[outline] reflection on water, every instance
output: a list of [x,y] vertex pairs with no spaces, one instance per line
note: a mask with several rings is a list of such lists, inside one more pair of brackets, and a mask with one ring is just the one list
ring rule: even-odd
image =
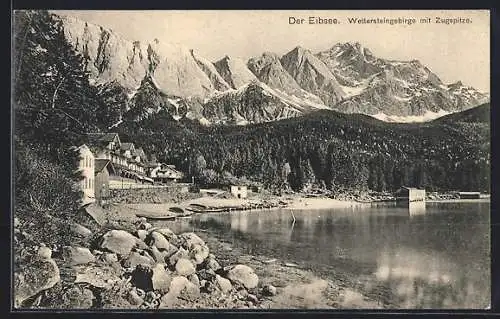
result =
[[409,215],[411,216],[415,216],[425,214],[426,212],[426,203],[424,202],[412,202],[408,204]]
[[347,273],[354,280],[359,276],[369,276],[373,281],[390,288],[393,302],[403,308],[485,308],[490,302],[489,215],[489,203],[412,203],[406,206],[386,205],[328,210],[294,211],[296,222],[292,224],[291,212],[287,210],[198,215],[188,224],[173,224],[180,230],[206,229],[221,236],[249,254],[265,255],[319,267],[331,267],[336,271]]

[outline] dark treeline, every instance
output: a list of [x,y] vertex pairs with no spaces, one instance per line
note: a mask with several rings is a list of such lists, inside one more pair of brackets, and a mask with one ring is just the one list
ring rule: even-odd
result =
[[[385,123],[364,115],[344,114],[331,111],[315,112],[303,117],[255,125],[232,127],[222,126],[204,127],[190,121],[175,122],[167,112],[162,111],[139,122],[128,121],[120,129],[120,134],[135,140],[151,152],[159,155],[162,159],[175,165],[207,184],[216,184],[239,179],[262,182],[266,187],[289,187],[295,190],[301,190],[313,186],[339,191],[349,189],[362,190],[391,191],[403,185],[419,187],[424,187],[429,190],[477,190],[488,191],[490,183],[489,144],[489,122],[439,121],[421,124],[397,124]],[[490,105],[477,107],[477,112],[483,112]]]

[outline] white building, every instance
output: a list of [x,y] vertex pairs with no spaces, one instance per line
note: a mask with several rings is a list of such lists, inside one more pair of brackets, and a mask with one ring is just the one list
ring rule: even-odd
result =
[[90,149],[87,145],[83,144],[77,148],[78,152],[79,150],[80,160],[78,167],[79,172],[80,171],[83,178],[80,182],[80,188],[83,192],[83,203],[84,205],[95,201],[95,179],[94,175],[95,159],[94,155]]
[[247,192],[248,194],[247,186],[235,185],[231,185],[230,188],[231,194],[235,197],[240,198],[242,199],[247,198]]

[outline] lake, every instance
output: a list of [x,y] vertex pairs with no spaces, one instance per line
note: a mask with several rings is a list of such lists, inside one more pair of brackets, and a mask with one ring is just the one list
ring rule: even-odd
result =
[[369,205],[338,209],[318,210],[294,210],[295,224],[290,210],[276,210],[196,215],[192,219],[168,223],[176,231],[194,231],[202,229],[239,248],[247,254],[262,255],[292,262],[324,274],[342,274],[367,295],[382,294],[397,308],[487,308],[490,302],[490,201],[465,202],[417,203],[403,208],[395,204]]

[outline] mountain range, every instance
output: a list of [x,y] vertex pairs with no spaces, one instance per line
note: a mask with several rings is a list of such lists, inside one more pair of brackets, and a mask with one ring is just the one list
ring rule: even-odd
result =
[[148,109],[134,112],[138,114],[148,114],[166,107],[175,119],[189,118],[197,120],[204,124],[244,124],[265,122],[304,115],[315,110],[328,109],[346,113],[363,113],[385,121],[403,122],[428,120],[447,114],[468,109],[488,101],[490,96],[460,82],[448,84],[442,82],[438,76],[417,60],[407,61],[396,61],[378,58],[367,48],[356,42],[339,43],[327,50],[315,53],[305,48],[298,46],[281,56],[270,51],[246,61],[235,57],[226,56],[217,61],[212,62],[200,55],[197,51],[156,39],[147,44],[127,39],[113,31],[69,16],[60,16],[65,36],[77,52],[84,56],[86,68],[95,84],[116,83],[125,89],[130,99],[130,109],[137,107],[138,95],[155,95],[155,102]]

